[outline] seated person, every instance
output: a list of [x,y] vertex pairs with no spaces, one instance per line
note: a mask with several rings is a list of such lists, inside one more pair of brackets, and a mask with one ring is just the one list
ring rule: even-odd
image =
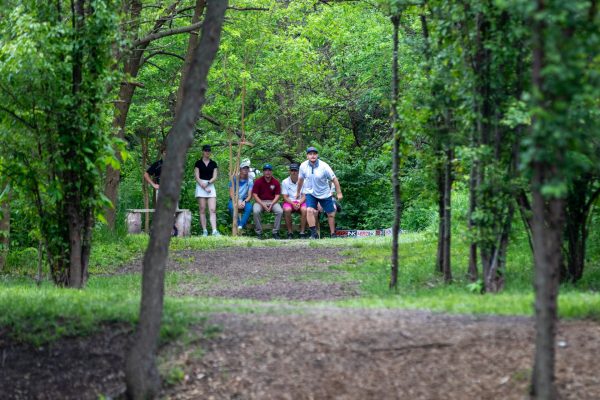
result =
[[[249,161],[243,161],[240,165],[240,167],[238,197],[238,230],[245,228],[252,211],[252,206],[251,201],[254,182],[249,177]],[[229,187],[230,199],[228,205],[228,210],[233,217],[233,201],[235,193],[234,193],[236,181],[236,177],[234,177],[232,181],[229,182]]]
[[279,230],[283,213],[283,209],[278,203],[281,192],[280,182],[272,176],[272,165],[267,163],[263,167],[263,176],[259,178],[254,182],[253,195],[255,202],[253,206],[253,210],[255,229],[257,236],[261,239],[263,232],[261,222],[261,215],[263,211],[275,213],[275,217],[273,229],[273,239],[279,239]]
[[300,213],[300,238],[305,238],[306,212],[305,194],[303,192],[298,200],[296,197],[298,178],[299,164],[293,162],[289,167],[289,177],[283,180],[281,184],[281,191],[284,199],[283,208],[286,225],[288,231],[287,236],[288,240],[293,238],[292,219],[292,213],[295,212]]

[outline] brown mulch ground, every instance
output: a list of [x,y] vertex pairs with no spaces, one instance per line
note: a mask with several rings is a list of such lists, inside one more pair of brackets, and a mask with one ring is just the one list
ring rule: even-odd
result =
[[[264,307],[266,312],[250,314],[224,313],[212,315],[208,322],[194,329],[193,335],[203,339],[172,344],[162,349],[163,366],[181,368],[185,374],[184,381],[164,389],[163,397],[178,399],[526,399],[533,351],[533,324],[530,318],[458,316],[417,311],[327,308],[314,306],[298,307],[281,306]],[[0,330],[0,399],[97,399],[99,394],[115,396],[124,392],[124,357],[130,332],[125,326],[109,326],[90,338],[63,338],[52,345],[37,348],[12,342]],[[260,250],[263,257],[250,269],[247,264],[237,264],[239,249],[232,256],[225,250],[204,253],[184,252],[175,254],[168,268],[191,274],[241,282],[221,286],[219,294],[225,296],[227,292],[252,298],[294,298],[293,291],[304,291],[311,282],[302,278],[307,271],[318,272],[344,260],[337,249],[299,249],[271,248]],[[557,367],[558,385],[562,399],[600,399],[600,376],[597,372],[597,357],[600,352],[600,323],[586,321],[562,321],[558,330]],[[268,291],[273,277],[278,275],[285,283],[274,297]],[[308,297],[312,299],[333,298],[327,291],[335,286],[325,286]],[[122,272],[140,271],[138,263],[124,268]],[[252,284],[243,281],[251,271],[254,275]],[[190,287],[179,294],[196,294]],[[201,289],[198,294],[205,295],[211,289]]]
[[[223,331],[216,339],[205,340],[206,354],[200,360],[182,356],[181,361],[187,372],[187,381],[165,392],[167,396],[174,399],[417,399],[522,399],[527,397],[533,350],[533,324],[529,318],[452,316],[425,312],[392,310],[313,309],[303,315],[216,315],[211,322],[223,326]],[[558,335],[557,366],[558,385],[562,399],[600,399],[600,375],[597,370],[597,357],[600,352],[600,325],[591,321],[561,322]]]

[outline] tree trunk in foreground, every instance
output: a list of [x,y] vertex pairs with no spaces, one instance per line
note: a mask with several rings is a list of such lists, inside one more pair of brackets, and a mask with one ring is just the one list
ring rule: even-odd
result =
[[[557,397],[554,372],[555,358],[555,341],[557,318],[557,305],[559,272],[562,259],[561,247],[564,221],[564,200],[560,198],[546,198],[542,192],[543,186],[560,179],[560,172],[556,165],[561,159],[561,149],[555,144],[553,148],[546,148],[547,152],[552,158],[552,162],[532,161],[532,226],[535,268],[534,278],[536,335],[534,363],[531,390],[532,398],[550,400]],[[544,0],[537,0],[537,17],[533,29],[533,54],[532,83],[540,98],[537,105],[544,108],[544,88],[543,72],[545,65],[545,39],[546,21],[540,17],[546,11]],[[551,130],[553,126],[546,126],[545,121],[539,119],[533,121],[532,129]],[[537,138],[536,149],[553,145],[542,142],[542,138]],[[536,132],[532,132],[535,140]],[[537,136],[543,136],[540,131]]]
[[183,83],[185,87],[181,110],[168,137],[167,151],[161,176],[161,183],[156,212],[148,246],[143,261],[142,294],[139,324],[137,328],[134,343],[127,356],[126,369],[127,397],[135,399],[157,398],[160,388],[160,380],[155,361],[163,308],[164,282],[164,272],[175,209],[179,196],[186,154],[193,140],[194,127],[204,101],[207,88],[207,76],[218,49],[224,17],[228,1],[211,1],[207,8],[207,14],[202,29],[202,36],[199,44],[195,51],[188,75]]
[[398,81],[398,53],[399,29],[400,15],[395,15],[390,18],[394,26],[393,37],[393,62],[392,95],[392,112],[393,154],[392,152],[393,167],[392,180],[394,199],[394,208],[393,237],[391,263],[391,269],[390,288],[397,288],[399,258],[398,251],[398,240],[400,225],[401,201],[400,195],[399,162],[400,132],[398,128],[399,118],[397,108],[397,102],[399,94]]

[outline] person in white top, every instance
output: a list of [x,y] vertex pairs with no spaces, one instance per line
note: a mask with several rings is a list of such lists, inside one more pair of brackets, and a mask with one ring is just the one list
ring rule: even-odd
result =
[[318,151],[315,147],[311,146],[306,149],[307,159],[300,166],[297,192],[296,194],[298,198],[303,190],[306,196],[307,212],[307,220],[311,234],[310,239],[317,239],[316,226],[316,218],[318,205],[320,205],[327,215],[330,230],[331,238],[335,238],[335,220],[336,208],[331,192],[330,181],[334,184],[336,191],[337,199],[342,200],[343,196],[339,182],[332,169],[326,162],[319,160]]
[[288,240],[293,238],[292,212],[300,213],[300,238],[305,238],[305,230],[307,213],[306,200],[304,193],[299,197],[296,196],[297,192],[299,165],[298,163],[291,163],[289,167],[289,177],[283,180],[281,184],[281,192],[284,199],[283,208],[286,225],[288,231],[287,236]]

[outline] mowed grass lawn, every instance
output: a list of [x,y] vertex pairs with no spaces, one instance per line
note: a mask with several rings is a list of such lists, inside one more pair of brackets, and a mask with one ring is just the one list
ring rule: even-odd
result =
[[[480,285],[466,281],[467,245],[459,239],[454,241],[452,259],[454,282],[448,286],[434,270],[436,247],[435,237],[427,233],[413,233],[401,235],[399,287],[395,292],[388,289],[390,266],[391,238],[370,238],[310,241],[310,246],[321,247],[335,246],[350,257],[346,263],[329,268],[346,271],[346,275],[308,272],[306,279],[359,281],[361,296],[332,302],[284,302],[301,308],[307,306],[331,306],[371,308],[399,308],[422,309],[444,312],[508,315],[533,315],[532,262],[526,239],[513,239],[505,273],[506,289],[500,294],[480,294]],[[12,274],[0,276],[0,330],[8,333],[16,340],[40,344],[65,336],[92,334],[101,324],[120,323],[134,325],[138,317],[141,279],[140,274],[112,274],[121,266],[142,255],[147,243],[147,236],[129,236],[116,239],[97,242],[93,250],[88,286],[82,290],[60,289],[47,280],[38,286],[33,279],[34,270],[13,267]],[[188,325],[201,323],[210,312],[275,312],[282,301],[264,302],[234,299],[186,297],[166,297],[162,339],[168,341],[184,333]],[[559,315],[564,318],[600,318],[600,263],[593,259],[588,265],[583,280],[576,286],[562,285],[559,298]],[[296,241],[260,241],[249,238],[203,238],[173,239],[171,250],[204,250],[232,247],[284,246],[295,245]],[[166,277],[167,288],[188,278],[181,273],[169,272]]]

